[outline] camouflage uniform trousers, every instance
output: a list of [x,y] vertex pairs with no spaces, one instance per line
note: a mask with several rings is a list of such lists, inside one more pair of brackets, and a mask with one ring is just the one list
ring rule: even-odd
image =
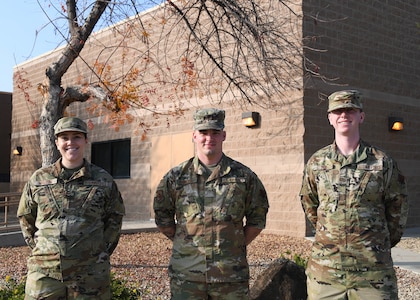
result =
[[171,296],[171,300],[201,300],[205,299],[218,300],[244,300],[249,299],[249,285],[248,281],[242,282],[230,282],[214,283],[196,282],[181,280],[177,278],[171,278],[170,282]]
[[77,277],[77,282],[71,281],[65,282],[46,276],[48,275],[33,271],[29,271],[26,279],[25,296],[25,300],[71,300],[75,299],[80,300],[107,300],[111,299],[110,280],[100,280],[96,277],[83,274]]
[[323,267],[323,274],[314,274],[307,271],[307,284],[308,300],[320,300],[324,299],[333,300],[398,300],[398,291],[396,274],[394,268],[378,271],[346,271]]

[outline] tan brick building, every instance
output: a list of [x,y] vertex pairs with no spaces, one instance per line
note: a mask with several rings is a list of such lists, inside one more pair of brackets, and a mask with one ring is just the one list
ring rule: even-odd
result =
[[[307,52],[308,57],[319,66],[322,73],[330,78],[337,78],[332,85],[315,78],[301,77],[302,88],[288,91],[286,99],[279,99],[284,105],[275,109],[263,109],[256,107],[240,108],[227,101],[216,106],[226,110],[226,123],[227,137],[224,148],[226,154],[249,166],[259,175],[268,192],[270,207],[266,232],[297,236],[303,236],[309,232],[298,198],[304,164],[313,151],[333,141],[333,130],[328,124],[326,110],[328,104],[319,97],[340,89],[353,88],[361,90],[365,97],[366,120],[362,128],[363,139],[388,151],[398,162],[400,167],[408,179],[410,196],[409,226],[419,226],[420,202],[420,139],[418,132],[420,128],[420,36],[416,22],[420,21],[420,1],[327,1],[303,0],[298,8],[303,16],[297,23],[296,36],[314,37],[309,45],[327,51]],[[199,107],[215,106],[208,97],[192,97],[183,100],[184,107],[189,109],[185,115],[177,120],[169,118],[169,128],[165,118],[155,119],[144,111],[136,111],[138,117],[153,125],[145,140],[135,133],[135,124],[123,126],[118,132],[108,127],[102,117],[90,116],[87,112],[90,102],[73,104],[67,109],[68,113],[91,121],[95,125],[88,136],[92,145],[87,154],[87,158],[106,160],[101,154],[111,152],[109,163],[111,167],[122,159],[128,165],[116,179],[125,200],[127,211],[126,220],[148,220],[153,217],[151,206],[154,188],[161,177],[170,167],[193,155],[194,149],[191,141],[192,127],[192,113]],[[19,145],[24,148],[24,155],[11,157],[11,191],[18,191],[36,168],[41,165],[38,131],[31,126],[39,116],[43,99],[37,91],[37,84],[44,80],[45,69],[57,56],[58,50],[18,65],[14,72],[22,72],[31,84],[26,90],[32,102],[25,101],[24,93],[15,86],[13,97],[12,132],[11,147]],[[109,28],[92,36],[82,52],[83,60],[93,65],[96,59],[103,61],[119,42],[114,28]],[[85,79],[89,70],[79,58],[63,78],[63,86]],[[240,123],[242,111],[258,111],[261,116],[261,125],[257,128],[247,128]],[[404,130],[399,132],[388,132],[388,116],[402,117],[404,121]],[[157,55],[154,59],[174,60],[180,58],[175,47],[171,51]],[[140,38],[133,36],[130,40],[130,47],[137,50],[144,48]],[[142,17],[151,31],[156,22],[145,13]],[[170,94],[171,90],[166,87],[157,86],[159,93]],[[141,54],[135,52],[124,62],[129,66],[131,60]],[[182,34],[174,35],[182,46]],[[121,62],[113,57],[113,66]],[[152,77],[154,69],[145,72]],[[115,149],[123,151],[112,154]]]

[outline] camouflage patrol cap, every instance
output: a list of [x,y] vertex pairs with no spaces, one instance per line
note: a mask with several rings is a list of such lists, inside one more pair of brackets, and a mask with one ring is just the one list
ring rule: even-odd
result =
[[206,130],[210,129],[219,130],[223,130],[224,128],[225,111],[214,108],[209,108],[205,109],[197,110],[194,115],[194,125],[193,129],[196,130]]
[[64,117],[60,119],[59,119],[55,125],[54,128],[54,133],[56,136],[62,132],[73,131],[81,132],[87,134],[87,124],[82,120],[78,118],[74,117]]
[[363,110],[362,100],[362,96],[360,92],[356,90],[344,90],[342,91],[334,92],[328,97],[329,101],[328,112],[343,108],[354,108],[358,109]]

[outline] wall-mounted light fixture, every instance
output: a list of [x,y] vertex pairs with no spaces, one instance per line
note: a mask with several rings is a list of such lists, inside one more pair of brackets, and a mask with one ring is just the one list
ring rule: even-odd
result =
[[23,148],[21,146],[17,146],[13,151],[13,154],[16,155],[21,156],[23,151]]
[[400,131],[404,129],[403,118],[390,116],[388,119],[388,127],[389,131]]
[[258,127],[260,124],[260,114],[257,112],[243,112],[242,115],[242,124],[247,127],[249,128],[254,127]]

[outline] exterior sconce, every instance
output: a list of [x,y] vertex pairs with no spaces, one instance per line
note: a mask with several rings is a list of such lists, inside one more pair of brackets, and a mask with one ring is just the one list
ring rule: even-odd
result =
[[404,126],[403,122],[403,118],[395,117],[391,117],[391,115],[388,119],[388,130],[392,132],[393,131],[399,131],[403,130]]
[[248,128],[257,127],[260,125],[260,114],[257,112],[243,112],[242,115],[242,124]]
[[17,146],[13,151],[13,154],[16,155],[21,156],[23,151],[23,148],[21,146]]

